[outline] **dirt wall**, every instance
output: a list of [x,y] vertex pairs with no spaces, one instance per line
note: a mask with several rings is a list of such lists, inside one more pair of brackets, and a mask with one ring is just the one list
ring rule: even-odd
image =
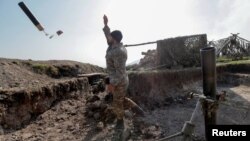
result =
[[[179,70],[171,70],[149,71],[135,71],[129,73],[129,83],[128,96],[130,97],[142,106],[155,107],[151,105],[159,106],[163,104],[167,104],[172,100],[187,96],[190,91],[195,92],[196,90],[197,82],[202,88],[202,71],[200,67],[196,68],[190,68]],[[250,73],[250,64],[225,64],[217,66],[217,83],[221,83],[224,81],[228,81],[228,79],[224,80],[226,73]],[[237,79],[231,80],[233,81]]]
[[[191,87],[189,86],[198,81],[202,79],[201,73],[201,69],[199,68],[191,68],[193,69],[173,70],[156,71],[146,72],[133,72],[129,73],[129,78],[130,84],[129,82],[128,96],[133,98],[137,103],[144,106],[151,107],[152,104],[157,106],[169,102],[168,100],[172,99],[173,97],[184,96],[186,91],[187,92]],[[177,92],[174,92],[177,95],[172,95],[175,90]]]
[[58,81],[58,82],[35,89],[28,89],[21,90],[23,89],[1,90],[0,93],[0,124],[5,128],[10,128],[17,129],[28,123],[33,118],[49,109],[52,105],[54,103],[59,100],[73,96],[78,96],[83,93],[75,93],[78,91],[88,92],[88,82],[87,78],[74,78],[74,79]]

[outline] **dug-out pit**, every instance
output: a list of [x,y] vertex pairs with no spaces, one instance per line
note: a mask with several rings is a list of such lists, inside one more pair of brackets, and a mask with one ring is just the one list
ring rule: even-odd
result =
[[[184,123],[189,120],[197,102],[197,98],[189,99],[190,92],[202,94],[202,77],[201,68],[186,68],[188,69],[174,70],[146,71],[136,72],[129,72],[129,78],[130,82],[127,96],[141,106],[145,112],[145,117],[141,117],[145,127],[136,126],[130,137],[133,140],[154,140],[179,132],[182,128]],[[75,79],[60,82],[32,91],[4,91],[5,95],[1,95],[1,126],[7,130],[5,134],[9,134],[8,131],[12,128],[12,133],[19,131],[15,129],[23,129],[33,121],[40,120],[33,117],[44,117],[46,112],[58,106],[53,103],[62,101],[74,97],[85,96],[90,93],[91,85],[92,80],[85,78],[73,78]],[[220,104],[217,117],[218,123],[227,124],[250,124],[249,111],[250,102],[249,89],[250,83],[249,64],[229,64],[217,66],[217,92],[226,91],[227,96],[226,101]],[[204,123],[202,111],[199,111],[195,119],[195,138],[198,140],[204,140]],[[90,127],[84,125],[79,127],[79,138],[89,139],[85,136],[85,129],[90,128]],[[54,117],[56,122],[62,119],[68,114],[62,113],[63,116]],[[77,121],[78,122],[85,119],[81,111]],[[69,116],[73,116],[77,113],[77,109],[72,109],[75,113],[70,113]],[[84,100],[83,102],[82,107],[76,106],[84,111]],[[103,137],[108,139],[108,133]],[[103,133],[101,132],[95,132],[96,135]],[[94,120],[89,120],[92,122],[99,122]],[[68,102],[72,105],[75,103]]]

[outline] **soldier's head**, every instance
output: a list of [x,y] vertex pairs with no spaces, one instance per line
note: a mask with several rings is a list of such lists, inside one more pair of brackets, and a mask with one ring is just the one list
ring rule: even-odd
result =
[[108,43],[109,41],[109,44],[120,43],[123,37],[122,33],[120,32],[122,31],[117,30],[113,30],[115,31],[111,32],[111,38],[113,39],[109,39]]

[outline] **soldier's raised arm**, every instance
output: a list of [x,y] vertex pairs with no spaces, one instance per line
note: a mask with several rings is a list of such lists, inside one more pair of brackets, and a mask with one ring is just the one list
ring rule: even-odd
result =
[[104,15],[103,18],[104,24],[104,26],[103,30],[106,38],[107,40],[107,44],[110,39],[111,38],[112,38],[110,34],[110,28],[108,26],[108,19],[106,15]]
[[108,19],[106,15],[103,16],[104,24],[106,27],[108,23]]

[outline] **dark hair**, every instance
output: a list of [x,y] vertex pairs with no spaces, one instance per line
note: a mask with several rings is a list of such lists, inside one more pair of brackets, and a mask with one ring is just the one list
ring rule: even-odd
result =
[[111,31],[111,35],[113,39],[120,43],[123,37],[122,33],[120,32],[122,31],[116,30],[112,32]]

